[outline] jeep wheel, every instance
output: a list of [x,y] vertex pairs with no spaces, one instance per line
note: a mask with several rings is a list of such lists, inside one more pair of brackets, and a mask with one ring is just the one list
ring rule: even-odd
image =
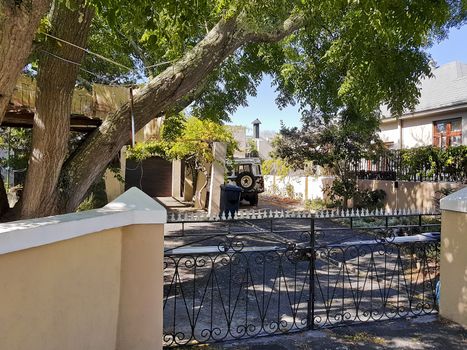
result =
[[250,172],[243,172],[238,175],[238,176],[236,181],[237,185],[241,187],[244,190],[250,190],[254,188],[255,184],[254,177],[252,173]]

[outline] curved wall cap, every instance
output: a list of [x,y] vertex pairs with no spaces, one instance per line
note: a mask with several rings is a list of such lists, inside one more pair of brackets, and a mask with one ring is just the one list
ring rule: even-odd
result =
[[465,187],[445,197],[440,200],[440,210],[446,210],[467,213],[467,187]]
[[137,188],[133,187],[102,208],[93,210],[26,220],[17,221],[0,224],[0,254],[8,253],[65,240],[109,229],[138,224],[164,224],[167,220],[167,213],[165,208],[159,203]]

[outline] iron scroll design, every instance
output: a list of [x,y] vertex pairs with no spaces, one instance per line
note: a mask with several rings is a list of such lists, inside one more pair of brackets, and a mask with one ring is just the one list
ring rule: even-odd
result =
[[234,340],[323,328],[427,314],[437,312],[435,292],[436,284],[439,279],[439,239],[420,240],[400,239],[393,234],[393,230],[378,230],[372,239],[329,244],[334,234],[331,230],[317,239],[324,229],[316,227],[312,217],[310,229],[293,231],[288,239],[274,241],[258,239],[259,234],[269,239],[274,232],[236,233],[230,229],[224,234],[211,235],[192,249],[167,251],[164,260],[164,346],[168,347]]

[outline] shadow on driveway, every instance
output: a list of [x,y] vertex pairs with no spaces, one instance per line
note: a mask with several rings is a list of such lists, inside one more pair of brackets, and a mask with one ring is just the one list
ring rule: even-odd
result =
[[403,350],[420,350],[429,349],[462,350],[467,349],[467,330],[459,325],[443,319],[439,319],[437,315],[430,315],[416,318],[377,322],[315,331],[309,331],[287,335],[283,335],[232,342],[221,344],[204,345],[202,349],[270,350],[308,350],[315,349],[323,350],[327,349],[340,350],[394,349]]

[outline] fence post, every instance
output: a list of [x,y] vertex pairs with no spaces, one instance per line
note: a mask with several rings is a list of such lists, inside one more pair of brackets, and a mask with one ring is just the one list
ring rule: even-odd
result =
[[315,223],[313,216],[310,220],[310,253],[309,276],[309,295],[308,299],[307,322],[307,328],[313,330],[314,328],[315,301],[315,283],[314,276],[316,255],[315,246],[315,227],[314,223]]
[[466,251],[467,243],[467,187],[466,187],[440,200],[440,207],[442,211],[441,242],[440,267],[440,315],[446,318],[461,324],[465,327],[467,326],[467,255]]

